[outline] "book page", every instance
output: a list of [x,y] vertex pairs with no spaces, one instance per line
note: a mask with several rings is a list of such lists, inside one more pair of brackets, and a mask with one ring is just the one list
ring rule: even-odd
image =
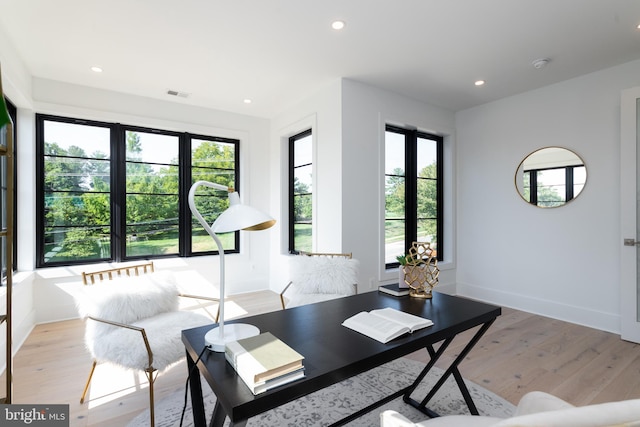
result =
[[342,324],[347,327],[372,338],[380,342],[385,343],[405,333],[411,332],[408,328],[396,322],[390,321],[382,317],[373,315],[367,312],[361,312],[345,320]]
[[372,310],[371,314],[388,320],[394,322],[396,322],[408,328],[411,332],[434,324],[431,320],[387,307],[382,309]]

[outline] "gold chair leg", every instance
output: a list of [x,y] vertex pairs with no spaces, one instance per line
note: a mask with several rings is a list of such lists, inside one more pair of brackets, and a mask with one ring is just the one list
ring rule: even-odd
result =
[[149,385],[150,409],[150,427],[155,427],[155,415],[154,392],[154,381],[155,383],[154,373],[157,371],[153,368],[148,368],[150,369],[145,370],[146,375],[148,379]]
[[92,377],[93,374],[97,364],[97,360],[94,359],[93,362],[88,379],[85,386],[83,393],[80,400],[80,403],[83,404],[91,381]]
[[220,302],[219,304],[216,312],[215,321],[217,323],[219,322],[220,308]]

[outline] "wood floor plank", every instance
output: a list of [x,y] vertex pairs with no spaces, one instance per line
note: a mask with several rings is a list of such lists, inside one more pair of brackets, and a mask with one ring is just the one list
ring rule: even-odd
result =
[[601,389],[593,399],[593,403],[602,403],[616,400],[633,399],[640,398],[640,391],[638,385],[638,377],[640,377],[640,356],[637,356],[626,365],[616,362],[616,367],[618,367],[620,372],[611,380],[607,386]]
[[[640,345],[623,341],[616,335],[504,307],[501,315],[459,367],[464,377],[515,403],[528,391],[540,390],[550,392],[574,404],[579,405],[640,397]],[[99,365],[86,403],[81,405],[79,401],[91,364],[91,358],[83,345],[84,323],[79,320],[70,320],[36,326],[14,359],[14,403],[66,403],[70,405],[71,427],[103,427],[121,426],[148,408],[148,389],[144,378],[108,365]],[[232,296],[225,307],[232,316],[252,315],[280,309],[278,294],[268,291]],[[161,374],[156,381],[156,400],[165,396],[183,388],[186,377],[186,364],[184,360]],[[438,365],[444,366],[456,357],[474,332],[470,330],[453,342]],[[423,349],[408,356],[425,362],[429,359],[428,353]],[[216,311],[208,306],[209,312]]]

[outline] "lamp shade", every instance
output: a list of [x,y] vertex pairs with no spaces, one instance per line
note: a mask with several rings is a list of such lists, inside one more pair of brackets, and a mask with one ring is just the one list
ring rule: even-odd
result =
[[267,229],[274,225],[276,221],[266,214],[250,206],[241,204],[238,192],[229,193],[229,199],[230,207],[220,214],[210,228],[216,233],[222,233],[236,231],[240,230],[255,231]]

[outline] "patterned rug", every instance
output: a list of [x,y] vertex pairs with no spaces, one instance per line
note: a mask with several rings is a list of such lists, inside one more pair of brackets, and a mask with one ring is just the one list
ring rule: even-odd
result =
[[[249,419],[247,426],[258,427],[272,426],[313,427],[329,425],[362,408],[409,385],[424,367],[422,363],[406,358],[401,358],[289,403],[256,417]],[[471,395],[481,415],[487,415],[505,418],[511,416],[515,409],[514,405],[476,384],[465,380]],[[454,380],[451,376],[427,407],[442,415],[451,414],[470,414]],[[156,427],[178,427],[184,402],[184,390],[156,402]],[[379,413],[385,409],[393,409],[401,413],[414,422],[424,420],[426,416],[398,398],[346,425],[351,426],[379,426]],[[442,370],[434,368],[412,395],[417,400],[421,400],[442,374]],[[203,391],[207,416],[209,418],[214,406],[216,397],[203,379]],[[149,414],[146,410],[129,423],[127,427],[145,427],[149,425]],[[193,426],[190,402],[189,398],[183,426],[188,427]]]

